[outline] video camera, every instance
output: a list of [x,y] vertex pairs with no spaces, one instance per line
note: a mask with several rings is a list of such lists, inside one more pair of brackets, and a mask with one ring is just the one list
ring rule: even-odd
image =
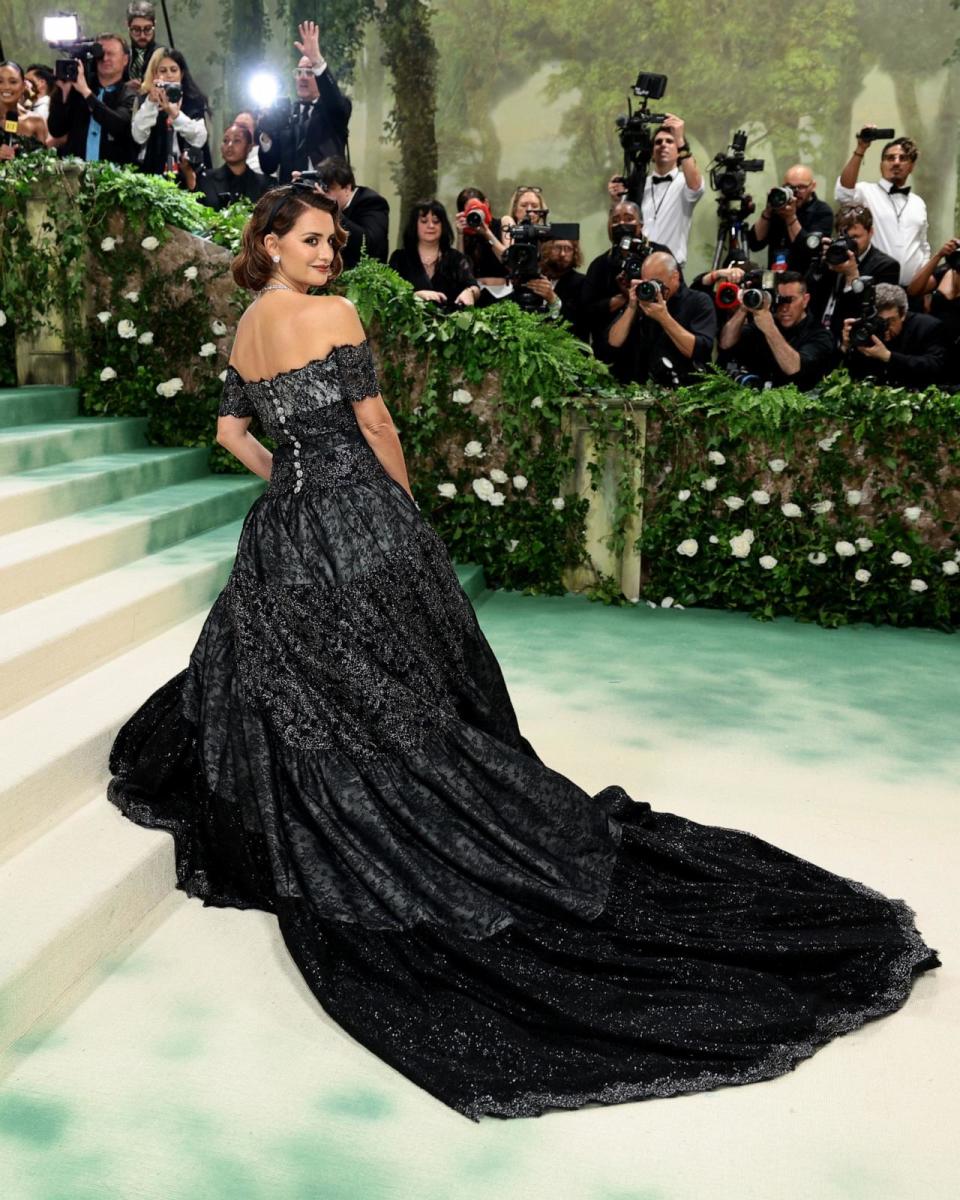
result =
[[627,188],[627,197],[637,204],[641,203],[647,167],[652,156],[653,144],[652,126],[660,127],[667,118],[667,113],[650,112],[647,107],[650,99],[659,100],[664,96],[667,84],[667,76],[653,73],[640,72],[631,93],[641,101],[640,107],[633,112],[630,96],[627,97],[628,112],[617,117],[616,122],[619,132],[619,138],[624,154],[624,181]]
[[879,316],[876,304],[876,288],[873,278],[869,276],[862,276],[852,282],[851,287],[854,292],[859,293],[860,301],[860,315],[850,329],[849,339],[851,347],[863,347],[870,346],[875,336],[882,340],[886,329],[886,321]]
[[547,224],[548,210],[541,210],[545,224],[536,224],[528,217],[510,228],[510,244],[503,254],[502,263],[506,269],[508,278],[515,290],[514,298],[519,306],[528,311],[542,310],[546,305],[541,297],[522,286],[541,276],[540,257],[542,243],[552,240],[579,240],[580,228],[577,223]]
[[103,47],[97,40],[82,38],[77,13],[61,13],[43,19],[43,37],[49,46],[68,56],[55,60],[54,71],[56,80],[66,82],[77,82],[81,63],[86,73],[91,73],[95,63],[104,57]]
[[[733,135],[728,153],[717,153],[710,168],[710,183],[713,190],[719,192],[721,202],[742,202],[750,198],[745,196],[746,174],[762,171],[764,167],[764,159],[747,159],[745,155],[747,136],[746,131],[738,130]],[[748,211],[752,211],[752,201]]]
[[626,236],[621,238],[617,245],[621,257],[620,270],[617,274],[623,275],[627,282],[641,278],[642,268],[644,261],[654,249],[645,237]]

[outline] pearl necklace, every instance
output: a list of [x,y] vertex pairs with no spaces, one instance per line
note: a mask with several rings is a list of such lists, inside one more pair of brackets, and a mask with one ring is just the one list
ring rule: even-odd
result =
[[295,292],[297,289],[281,284],[267,284],[260,291],[260,295],[268,291],[281,290],[285,290]]

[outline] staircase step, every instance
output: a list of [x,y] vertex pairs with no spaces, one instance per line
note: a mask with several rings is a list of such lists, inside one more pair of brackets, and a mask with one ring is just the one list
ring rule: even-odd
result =
[[6,388],[0,391],[0,427],[31,425],[44,421],[59,421],[77,417],[79,406],[79,389],[38,384],[15,388]]
[[0,716],[27,704],[86,671],[179,622],[211,602],[225,582],[234,559],[242,522],[237,521],[214,529],[0,616]]
[[0,786],[0,863],[79,806],[85,793],[104,794],[108,778],[108,754],[118,729],[149,695],[185,667],[206,618],[206,606],[186,620],[0,720],[0,762],[4,763]]
[[10,430],[0,430],[0,475],[31,470],[45,465],[144,447],[147,424],[146,418],[79,418],[75,420],[23,425]]
[[476,603],[483,595],[486,590],[485,578],[482,567],[476,564],[455,564],[455,569],[461,586],[472,603]]
[[30,1028],[73,985],[136,926],[176,884],[172,840],[165,832],[143,830],[124,818],[99,794],[0,868],[0,912],[5,913],[4,936],[0,941],[0,1050],[8,1046]]
[[140,493],[207,475],[208,451],[204,448],[176,449],[149,448],[65,462],[0,478],[0,534],[13,532],[95,506],[109,504]]
[[152,491],[0,537],[0,613],[58,591],[77,582],[105,572],[244,515],[264,488],[262,480],[249,476],[211,476]]

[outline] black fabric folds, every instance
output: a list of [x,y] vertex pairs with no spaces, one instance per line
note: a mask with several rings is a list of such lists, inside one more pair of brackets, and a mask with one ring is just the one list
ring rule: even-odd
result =
[[151,697],[119,733],[112,752],[110,798],[130,819],[174,834],[179,887],[208,904],[259,908],[276,914],[288,949],[320,1003],[353,1036],[434,1096],[470,1117],[535,1115],[547,1109],[616,1102],[757,1081],[782,1074],[831,1038],[902,1006],[916,973],[938,963],[914,927],[909,909],[741,832],[704,826],[635,803],[615,786],[593,798],[541,762],[521,734],[500,670],[443,548],[404,491],[385,474],[359,432],[349,405],[377,389],[366,346],[344,348],[275,379],[248,384],[232,371],[221,412],[257,416],[278,442],[271,485],[246,517],[231,578],[215,603],[187,668]]

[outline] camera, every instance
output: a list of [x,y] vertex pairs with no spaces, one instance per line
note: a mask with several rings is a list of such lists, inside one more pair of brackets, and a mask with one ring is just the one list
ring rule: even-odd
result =
[[769,192],[767,199],[767,206],[772,209],[780,209],[793,202],[796,198],[796,194],[792,188],[787,185],[773,187]]
[[858,251],[858,246],[854,239],[847,235],[842,235],[832,240],[825,252],[824,258],[827,263],[833,266],[841,266],[847,262],[849,253],[853,253],[856,258]]
[[546,303],[533,292],[522,286],[540,276],[540,255],[542,243],[551,240],[578,240],[580,236],[580,225],[575,223],[536,224],[527,218],[511,228],[511,242],[504,253],[502,263],[507,272],[507,276],[515,291],[514,299],[519,306],[528,311],[542,310]]
[[56,81],[77,82],[81,62],[87,70],[104,57],[103,47],[96,39],[86,39],[81,36],[79,20],[76,13],[60,13],[55,16],[43,18],[43,36],[49,46],[69,56],[55,60],[54,73]]
[[622,177],[630,199],[637,203],[641,202],[647,166],[652,156],[653,140],[650,126],[661,126],[667,118],[667,113],[649,111],[647,106],[650,99],[659,100],[665,95],[668,76],[640,71],[631,93],[642,102],[635,112],[628,96],[628,112],[617,117],[616,122],[620,142],[624,155],[624,169]]
[[751,311],[758,311],[764,308],[767,297],[769,297],[771,310],[776,309],[782,302],[776,290],[777,274],[768,270],[751,272],[745,275],[741,284],[740,301],[743,307]]
[[639,281],[636,291],[637,299],[646,302],[654,302],[662,297],[664,289],[663,285],[659,280],[653,279]]
[[298,174],[297,182],[310,185],[315,185],[321,188],[321,190],[326,190],[326,184],[321,174],[316,171],[303,171]]
[[737,308],[741,302],[741,290],[738,284],[730,281],[724,281],[716,286],[714,293],[714,303],[717,308],[727,310]]
[[464,232],[474,236],[492,221],[492,213],[488,204],[476,197],[472,197],[466,202],[463,211],[465,215],[465,223]]
[[956,271],[960,271],[960,249],[955,250],[944,258],[944,264],[948,270]]
[[891,141],[896,137],[894,128],[886,128],[882,129],[865,127],[855,135],[858,140],[872,142],[878,140]]
[[884,319],[879,316],[876,305],[876,291],[873,279],[868,276],[863,276],[853,282],[852,289],[860,295],[860,315],[850,329],[849,339],[851,347],[863,347],[870,346],[874,337],[882,340],[887,327]]
[[641,277],[643,263],[653,249],[647,239],[643,237],[624,236],[619,240],[618,247],[621,257],[620,272],[628,282]]
[[765,383],[760,376],[743,368],[735,362],[730,362],[725,369],[727,375],[740,386],[762,391]]
[[165,91],[167,99],[169,103],[179,103],[182,99],[182,87],[180,83],[158,81],[157,86]]
[[276,137],[290,128],[292,123],[291,102],[288,97],[279,96],[260,114],[258,123],[260,130],[272,138]]
[[720,193],[722,199],[729,201],[743,200],[747,173],[763,171],[765,160],[745,158],[747,135],[745,131],[739,130],[733,134],[729,151],[725,154],[720,152],[715,156],[710,171],[710,182],[712,189]]

